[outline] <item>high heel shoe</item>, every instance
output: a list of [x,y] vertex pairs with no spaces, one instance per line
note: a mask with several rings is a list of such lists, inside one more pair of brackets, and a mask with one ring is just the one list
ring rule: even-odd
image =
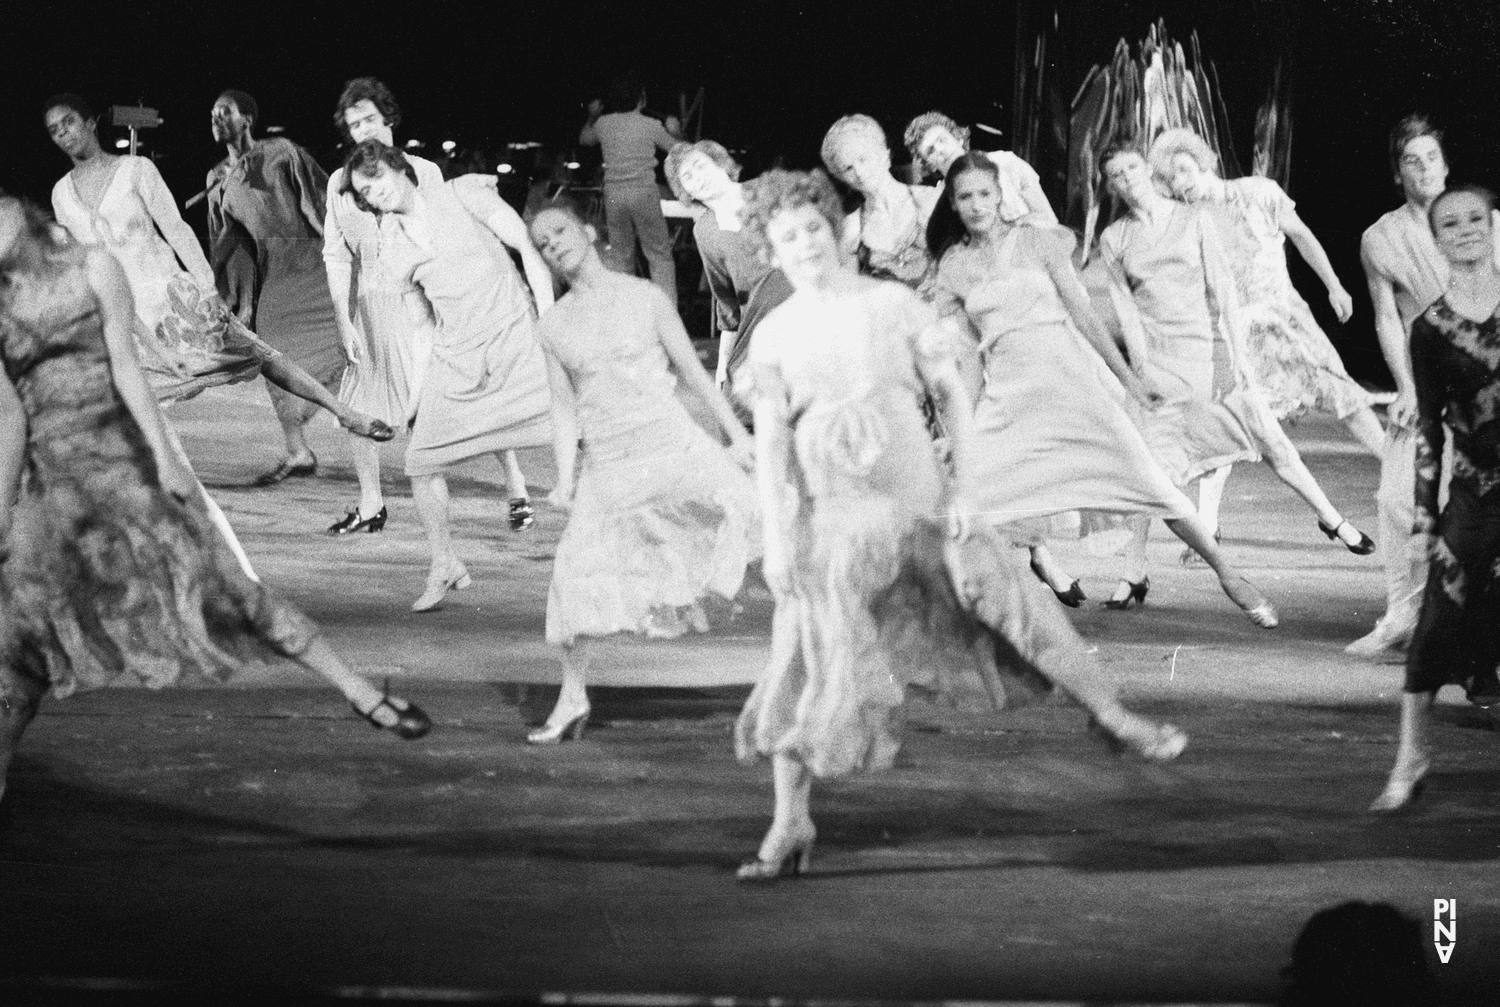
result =
[[1117,610],[1123,610],[1128,608],[1132,602],[1143,605],[1149,592],[1150,585],[1149,576],[1144,576],[1140,582],[1134,582],[1122,578],[1122,585],[1128,586],[1129,590],[1124,598],[1118,598],[1112,597],[1103,603],[1106,608]]
[[[1225,593],[1242,611],[1252,623],[1262,628],[1272,629],[1279,625],[1279,616],[1273,604],[1246,578],[1240,577],[1235,585],[1224,585]],[[1247,589],[1254,596],[1248,600],[1236,595],[1236,587],[1241,595]]]
[[534,522],[534,513],[529,498],[522,497],[509,500],[509,525],[511,530],[518,533],[532,526]]
[[377,533],[383,530],[387,520],[387,508],[383,506],[376,514],[368,518],[362,518],[359,509],[347,512],[344,517],[329,527],[325,533],[331,536],[339,536],[363,532],[368,533]]
[[1051,589],[1059,602],[1068,607],[1077,608],[1087,599],[1077,579],[1073,580],[1066,592],[1060,591],[1053,588],[1034,559],[1030,563],[1030,568],[1034,575]]
[[810,871],[812,849],[816,838],[816,829],[810,829],[791,840],[783,851],[769,859],[759,855],[754,859],[743,862],[737,870],[736,880],[743,883],[761,883],[773,881],[785,875],[797,877]]
[[526,742],[533,745],[543,745],[558,744],[566,740],[580,740],[592,710],[586,706],[583,710],[567,720],[557,723],[550,723],[527,735]]
[[[1357,555],[1369,555],[1375,551],[1376,544],[1369,536],[1360,530],[1346,519],[1340,521],[1338,525],[1330,527],[1320,519],[1317,526],[1330,540],[1337,540],[1351,552]],[[1358,541],[1352,544],[1339,533],[1347,525],[1358,537]]]
[[465,590],[472,584],[472,578],[462,563],[454,561],[444,576],[429,576],[424,593],[412,604],[413,612],[424,612],[434,609],[440,605],[450,589]]
[[[403,740],[414,740],[424,736],[431,730],[432,721],[415,703],[389,695],[389,681],[387,681],[378,703],[368,711],[362,710],[351,701],[353,710],[378,730],[390,730]],[[389,711],[394,717],[393,723],[383,723],[375,716],[383,710]]]
[[1403,773],[1399,764],[1395,767],[1382,792],[1369,807],[1369,811],[1375,813],[1391,813],[1408,806],[1420,796],[1424,783],[1424,778],[1430,766],[1430,760],[1424,756],[1413,766]]

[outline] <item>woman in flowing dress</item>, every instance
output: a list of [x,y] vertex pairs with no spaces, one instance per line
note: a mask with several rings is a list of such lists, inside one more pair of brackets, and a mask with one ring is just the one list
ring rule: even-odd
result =
[[[1324,493],[1276,419],[1249,371],[1240,336],[1236,288],[1213,221],[1201,207],[1168,199],[1157,190],[1145,157],[1131,146],[1107,149],[1100,162],[1109,187],[1127,208],[1127,214],[1107,227],[1100,238],[1101,256],[1110,276],[1110,293],[1121,322],[1130,363],[1167,402],[1144,418],[1142,430],[1153,454],[1180,487],[1233,462],[1263,460],[1314,509],[1322,532],[1360,556],[1372,552],[1375,544],[1341,514]],[[1116,593],[1139,593],[1143,587],[1148,519],[1134,519],[1136,531],[1127,553],[1127,574]]]
[[491,453],[503,457],[511,500],[527,498],[525,482],[514,452],[517,448],[545,446],[552,441],[546,367],[535,337],[533,304],[505,249],[513,248],[520,254],[535,304],[544,310],[552,303],[551,277],[528,237],[520,217],[489,188],[456,179],[427,191],[418,188],[415,171],[401,152],[375,139],[356,145],[344,165],[346,187],[366,206],[379,212],[383,260],[418,324],[432,326],[432,354],[420,391],[405,466],[429,541],[431,565],[424,592],[413,604],[414,611],[429,611],[441,604],[450,588],[467,589],[473,579],[454,551],[449,520],[448,468]]
[[36,210],[0,196],[0,561],[0,788],[16,743],[48,688],[60,699],[79,689],[100,687],[127,672],[156,688],[194,677],[227,678],[247,657],[283,655],[333,683],[369,722],[408,739],[429,731],[430,720],[412,703],[384,694],[345,665],[306,617],[244,572],[202,505],[197,480],[168,442],[167,427],[135,360],[133,329],[136,319],[128,280],[108,250],[74,243]]
[[[1431,763],[1430,709],[1442,685],[1462,684],[1472,704],[1500,713],[1500,491],[1500,271],[1494,260],[1493,228],[1494,194],[1478,186],[1458,186],[1435,198],[1428,211],[1432,231],[1453,278],[1448,291],[1413,321],[1411,337],[1412,374],[1417,398],[1415,514],[1413,534],[1425,537],[1430,563],[1421,612],[1407,655],[1397,756],[1387,784],[1370,809],[1379,812],[1395,811],[1413,799]],[[1447,504],[1438,511],[1446,434],[1451,431],[1452,459]]]
[[[542,316],[537,335],[545,352],[552,395],[554,440],[559,476],[551,501],[570,510],[568,524],[558,544],[547,606],[546,639],[562,649],[563,689],[545,725],[527,738],[534,744],[554,743],[581,733],[590,711],[586,688],[590,639],[626,633],[666,639],[709,628],[705,603],[731,601],[740,589],[747,565],[760,556],[760,515],[750,469],[754,444],[702,367],[672,304],[653,283],[607,270],[594,245],[597,235],[570,206],[555,203],[539,212],[529,228],[537,249],[569,290]],[[707,434],[677,396],[678,383],[717,424],[727,447]]]
[[1028,578],[1002,561],[1012,550],[966,518],[967,504],[955,497],[933,451],[917,399],[926,388],[944,412],[959,472],[974,464],[970,403],[954,365],[953,333],[909,287],[860,276],[839,241],[843,218],[833,187],[824,175],[770,171],[747,185],[746,223],[797,289],[761,326],[746,369],[756,420],[757,474],[765,527],[765,574],[791,631],[774,640],[771,661],[739,717],[735,743],[741,759],[771,758],[775,792],[774,817],[756,858],[740,867],[741,880],[765,880],[806,868],[816,833],[810,812],[812,780],[890,767],[899,746],[899,721],[908,685],[968,710],[994,710],[1031,690],[1059,687],[1086,707],[1105,731],[1150,758],[1172,759],[1187,742],[1182,732],[1126,712],[1067,620]]
[[[946,181],[946,200],[935,212],[928,236],[938,261],[937,302],[940,313],[972,325],[979,332],[985,384],[975,411],[973,466],[958,475],[978,519],[1007,528],[1014,538],[1041,536],[1048,517],[1076,510],[1118,515],[1156,516],[1211,564],[1224,590],[1258,625],[1275,626],[1275,609],[1227,562],[1186,498],[1154,459],[1120,399],[1119,384],[1128,391],[1138,410],[1155,406],[1145,382],[1130,369],[1095,313],[1072,264],[1073,235],[1061,227],[1014,226],[1003,221],[1001,178],[995,163],[977,151],[953,160]],[[1100,359],[1114,377],[1099,374]]]

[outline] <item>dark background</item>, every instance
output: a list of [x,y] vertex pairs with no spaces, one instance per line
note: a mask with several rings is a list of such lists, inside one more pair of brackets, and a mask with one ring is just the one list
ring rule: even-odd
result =
[[[498,149],[508,141],[535,140],[552,147],[572,145],[585,102],[615,73],[635,67],[646,81],[653,113],[674,112],[679,92],[706,91],[702,134],[746,150],[751,172],[780,155],[791,168],[815,165],[822,133],[835,117],[856,110],[871,113],[894,137],[913,114],[936,106],[964,122],[982,121],[1011,133],[1017,28],[1057,19],[1049,70],[1066,102],[1092,64],[1108,60],[1120,36],[1137,43],[1158,16],[1184,45],[1194,30],[1218,70],[1236,149],[1248,169],[1254,119],[1279,59],[1294,89],[1291,192],[1358,303],[1350,325],[1334,326],[1318,283],[1294,256],[1294,275],[1357,377],[1384,382],[1357,257],[1359,233],[1400,199],[1387,166],[1384,137],[1395,118],[1412,109],[1428,109],[1446,128],[1454,175],[1489,182],[1499,157],[1500,4],[1408,0],[1068,2],[927,0],[896,5],[872,2],[464,3],[430,0],[418,3],[65,3],[8,12],[8,53],[0,68],[6,155],[0,163],[0,187],[46,202],[51,185],[69,166],[42,129],[40,103],[54,91],[78,90],[98,108],[143,100],[166,120],[144,138],[179,201],[202,189],[204,172],[223,156],[209,134],[208,109],[222,88],[239,87],[259,100],[262,126],[280,126],[330,169],[340,161],[331,112],[344,79],[368,73],[386,80],[401,100],[405,117],[397,139],[422,138],[430,155],[447,138],[467,147]],[[106,150],[124,131],[102,126]],[[201,209],[187,218],[201,228]]]

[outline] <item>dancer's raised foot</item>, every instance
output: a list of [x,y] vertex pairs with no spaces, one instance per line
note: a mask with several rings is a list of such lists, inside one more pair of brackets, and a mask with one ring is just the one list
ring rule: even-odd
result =
[[1278,613],[1271,601],[1254,585],[1247,579],[1242,576],[1234,580],[1220,583],[1224,592],[1245,614],[1248,619],[1257,626],[1268,629],[1275,628],[1279,623]]
[[785,875],[799,876],[810,871],[812,849],[816,839],[816,828],[808,821],[794,828],[778,829],[774,824],[763,841],[756,859],[743,862],[737,870],[736,880],[740,882],[759,883],[774,881]]
[[446,567],[437,567],[429,574],[424,592],[412,605],[412,611],[423,612],[437,608],[442,602],[450,589],[466,590],[472,583],[472,578],[464,565],[456,560],[450,560]]
[[1352,553],[1359,555],[1369,555],[1375,551],[1376,545],[1372,539],[1346,519],[1342,519],[1336,525],[1330,526],[1319,519],[1318,527],[1329,539],[1339,541]]
[[413,740],[423,737],[432,729],[431,719],[416,704],[389,694],[387,682],[387,691],[383,692],[378,702],[367,711],[351,700],[351,707],[376,729],[391,731],[404,740]]

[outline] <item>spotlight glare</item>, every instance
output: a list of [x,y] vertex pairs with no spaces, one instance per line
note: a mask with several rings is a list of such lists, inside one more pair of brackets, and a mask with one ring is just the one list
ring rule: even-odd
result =
[[115,141],[115,147],[118,149],[123,149],[128,148],[130,144],[128,139],[121,138]]
[[497,165],[496,172],[502,174],[508,174],[514,171],[512,165],[505,163]]
[[575,161],[568,161],[564,166],[570,170],[576,170],[581,167],[580,163]]
[[440,147],[446,152],[451,152],[457,147],[456,142],[452,140],[445,140]]
[[414,149],[421,146],[421,141],[416,139],[409,139],[405,145],[408,149]]

